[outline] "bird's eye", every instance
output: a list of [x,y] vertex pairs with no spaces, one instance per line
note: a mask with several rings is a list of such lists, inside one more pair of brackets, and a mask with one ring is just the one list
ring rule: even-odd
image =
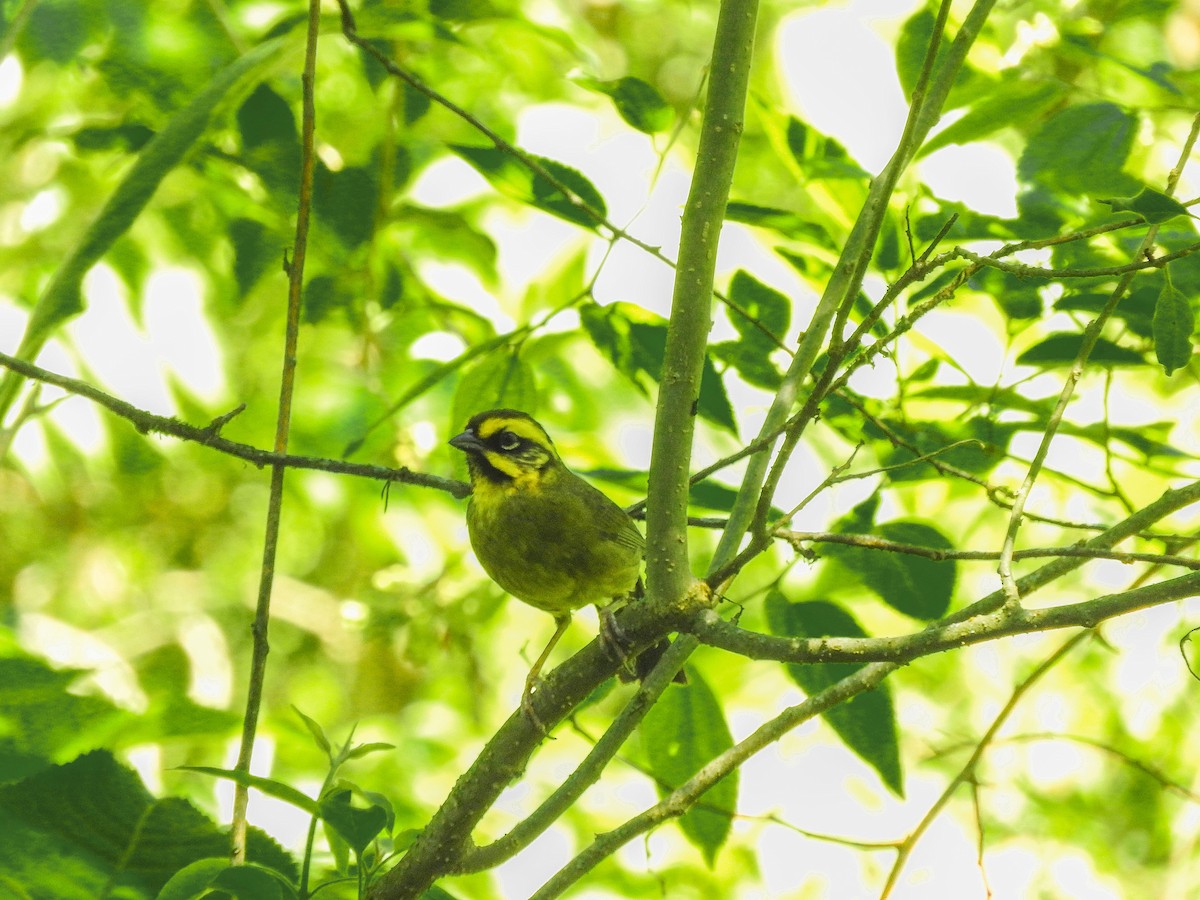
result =
[[498,436],[498,445],[501,450],[508,451],[514,450],[520,445],[520,440],[516,435],[509,431],[503,431]]

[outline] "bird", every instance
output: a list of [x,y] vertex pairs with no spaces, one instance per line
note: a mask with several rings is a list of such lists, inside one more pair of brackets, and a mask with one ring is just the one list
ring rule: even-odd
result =
[[[512,596],[555,617],[556,630],[527,675],[521,706],[527,716],[544,732],[530,702],[543,666],[569,625],[573,611],[589,604],[609,604],[640,594],[645,541],[636,524],[622,508],[564,465],[547,431],[528,413],[514,409],[494,409],[476,413],[448,444],[465,453],[472,490],[466,512],[469,539],[479,563],[492,580]],[[669,645],[665,640],[646,650],[632,663],[636,678],[645,675]],[[611,612],[605,606],[601,612],[601,636],[624,658]]]

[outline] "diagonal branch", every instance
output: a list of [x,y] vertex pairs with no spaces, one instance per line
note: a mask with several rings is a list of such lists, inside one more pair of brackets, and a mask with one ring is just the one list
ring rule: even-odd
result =
[[937,623],[922,631],[893,637],[869,638],[797,638],[772,636],[748,631],[722,619],[712,610],[700,610],[683,628],[704,643],[754,659],[795,663],[887,661],[905,663],[929,655],[1012,635],[1076,627],[1091,628],[1108,619],[1166,603],[1200,596],[1200,573],[1192,573],[1171,579],[1086,601],[1033,610],[1005,606],[967,620]]
[[793,729],[827,710],[876,686],[900,666],[893,663],[876,663],[864,667],[801,703],[789,708],[734,746],[715,757],[686,782],[651,807],[609,832],[597,836],[594,841],[531,896],[530,900],[549,900],[559,896],[580,877],[622,846],[666,821],[683,815],[707,791],[734,769]]

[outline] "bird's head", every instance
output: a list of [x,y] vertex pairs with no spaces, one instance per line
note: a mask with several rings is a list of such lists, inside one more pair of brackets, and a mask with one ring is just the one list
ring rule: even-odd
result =
[[472,484],[477,487],[482,483],[501,485],[519,484],[536,485],[547,469],[561,465],[552,441],[542,426],[526,413],[511,409],[499,409],[481,412],[472,417],[464,430],[449,441],[450,445],[466,453]]

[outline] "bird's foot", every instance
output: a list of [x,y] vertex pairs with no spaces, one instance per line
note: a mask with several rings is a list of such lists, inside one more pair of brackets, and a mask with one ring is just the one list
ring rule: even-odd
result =
[[535,673],[531,673],[531,678],[527,679],[520,703],[522,712],[535,728],[540,732],[543,737],[553,740],[548,729],[536,712],[533,706],[533,694],[540,685],[540,680],[536,677]]
[[630,642],[617,622],[613,613],[613,605],[599,610],[599,637],[608,655],[621,665],[618,675],[621,681],[627,682],[639,677],[629,650]]

